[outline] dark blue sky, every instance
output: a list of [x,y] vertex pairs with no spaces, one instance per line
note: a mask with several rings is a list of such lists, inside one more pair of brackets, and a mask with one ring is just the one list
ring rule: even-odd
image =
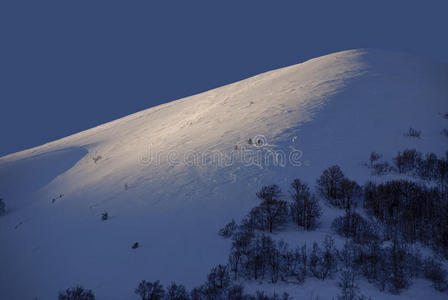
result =
[[448,63],[448,6],[447,1],[311,1],[307,4],[297,1],[113,1],[11,1],[0,2],[0,135],[1,139],[0,156],[42,144],[153,106],[220,86],[269,70],[301,62],[307,59],[346,49],[366,47],[404,51]]

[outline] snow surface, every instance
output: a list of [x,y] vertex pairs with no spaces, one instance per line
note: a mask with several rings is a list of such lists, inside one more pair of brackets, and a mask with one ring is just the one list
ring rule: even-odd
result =
[[[0,196],[7,203],[8,213],[0,218],[0,298],[5,300],[26,299],[55,299],[59,290],[78,284],[93,290],[98,299],[137,299],[133,292],[139,281],[160,279],[165,285],[173,281],[185,284],[189,288],[201,284],[211,267],[219,263],[225,263],[231,243],[217,235],[217,230],[233,218],[239,220],[258,202],[254,194],[262,185],[276,183],[286,190],[293,178],[300,178],[312,185],[323,170],[334,164],[339,164],[347,176],[363,183],[369,179],[377,180],[364,165],[372,151],[382,153],[389,160],[400,150],[411,147],[423,152],[431,151],[441,155],[448,149],[448,139],[440,134],[443,128],[448,128],[448,120],[442,117],[448,110],[448,66],[404,54],[362,49],[339,52],[310,60],[303,63],[261,74],[242,81],[145,110],[65,138],[31,149],[0,158]],[[335,295],[337,288],[334,282],[308,279],[304,285],[275,285],[251,283],[247,289],[286,290],[292,295],[308,299],[312,293],[326,299]],[[379,299],[420,299],[424,296],[433,299],[447,299],[445,295],[434,290],[426,280],[416,280],[411,288],[399,296],[382,293],[366,282],[361,282],[364,294]],[[330,231],[329,225],[337,212],[326,207],[321,228],[315,232],[305,233],[293,230],[275,235],[294,245],[321,239]],[[283,152],[287,157],[285,166],[273,166],[272,160],[251,164],[238,158],[242,152],[272,158],[269,154]],[[233,154],[237,158],[231,163],[206,160],[212,154],[226,156]],[[403,136],[410,126],[422,131],[422,137],[418,139]],[[262,141],[262,145],[249,145],[248,138]],[[110,220],[101,221],[101,213],[109,212]],[[135,241],[142,246],[134,250],[130,248]]]

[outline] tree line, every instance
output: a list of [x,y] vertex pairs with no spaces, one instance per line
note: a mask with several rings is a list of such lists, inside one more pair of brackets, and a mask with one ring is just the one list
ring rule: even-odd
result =
[[425,180],[434,181],[438,184],[446,189],[448,185],[448,151],[446,152],[445,157],[439,157],[433,153],[428,153],[424,154],[414,149],[406,149],[399,152],[393,159],[393,165],[391,165],[386,161],[381,161],[382,155],[375,152],[371,152],[368,166],[372,169],[374,175],[383,175],[389,173],[405,174]]
[[[300,284],[312,277],[322,280],[329,278],[337,278],[340,291],[338,299],[366,299],[359,291],[357,280],[363,277],[382,290],[397,294],[409,287],[413,279],[423,277],[431,281],[435,289],[445,292],[448,288],[447,273],[440,260],[434,257],[424,257],[412,243],[419,241],[433,248],[436,252],[448,257],[448,199],[447,190],[443,184],[429,186],[407,180],[393,180],[380,183],[368,182],[362,186],[346,177],[338,165],[327,168],[316,181],[316,194],[312,193],[310,187],[299,179],[295,179],[291,182],[286,198],[277,184],[264,186],[255,194],[260,202],[238,224],[234,219],[218,231],[220,235],[231,240],[232,245],[226,264],[213,267],[203,284],[189,291],[182,285],[173,283],[165,288],[159,281],[141,281],[134,292],[143,300],[166,300],[275,299],[292,299],[287,295],[267,295],[261,292],[251,295],[244,292],[244,288],[240,283],[245,280],[267,281],[273,283],[281,281]],[[348,239],[342,248],[337,248],[333,236],[327,235],[322,243],[304,244],[293,249],[285,241],[273,239],[272,234],[281,230],[291,221],[300,229],[313,230],[317,228],[322,214],[320,200],[324,200],[328,205],[344,210],[345,214],[334,219],[330,228],[337,234]],[[407,173],[418,169],[418,175],[444,182],[443,159],[435,159],[430,155],[421,160],[405,151],[397,156],[396,165],[399,172]],[[89,293],[87,298],[66,298],[67,291],[60,294],[60,300],[85,299],[91,300]],[[380,159],[373,157],[372,166]]]

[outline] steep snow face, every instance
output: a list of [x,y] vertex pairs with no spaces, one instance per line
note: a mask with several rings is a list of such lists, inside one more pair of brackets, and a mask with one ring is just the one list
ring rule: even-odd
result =
[[[268,72],[242,81],[146,110],[48,144],[0,158],[0,197],[4,198],[9,210],[7,215],[0,217],[0,267],[0,292],[8,299],[55,298],[58,290],[79,283],[94,290],[100,299],[132,299],[132,292],[140,279],[160,280],[166,284],[173,280],[192,286],[201,283],[212,265],[225,262],[230,243],[218,237],[217,230],[232,218],[239,219],[256,203],[255,192],[264,184],[276,183],[285,189],[293,178],[300,178],[311,184],[326,167],[338,163],[347,175],[361,182],[371,178],[368,170],[361,164],[366,162],[371,151],[379,152],[389,159],[400,150],[411,147],[424,152],[432,151],[440,155],[447,149],[448,139],[440,134],[448,125],[444,116],[448,111],[448,66],[405,55],[375,50],[350,50],[321,57],[296,65]],[[421,139],[409,138],[403,134],[411,127],[422,131]],[[100,216],[106,210],[111,218],[103,223]],[[142,246],[134,251],[129,247],[137,241]]]

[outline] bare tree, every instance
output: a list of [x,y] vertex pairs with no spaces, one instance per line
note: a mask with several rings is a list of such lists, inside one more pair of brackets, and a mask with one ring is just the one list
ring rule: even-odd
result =
[[242,285],[234,284],[227,289],[226,298],[226,299],[231,300],[243,300],[248,298],[244,295],[244,288]]
[[277,184],[272,184],[274,185],[263,186],[260,191],[256,194],[259,199],[270,202],[273,202],[280,199],[282,194],[280,189]]
[[373,167],[373,164],[380,159],[381,159],[382,155],[378,153],[374,152],[371,152],[369,159],[370,163],[370,166]]
[[203,293],[205,294],[206,298],[215,299],[222,295],[229,286],[231,281],[227,266],[219,265],[213,268],[207,277],[207,281],[203,288]]
[[163,299],[165,295],[165,291],[163,287],[158,280],[154,282],[148,282],[144,280],[139,283],[139,284],[135,291],[136,294],[140,296],[141,300],[161,300]]
[[96,298],[91,290],[86,290],[81,286],[77,285],[79,286],[77,286],[73,288],[69,288],[64,291],[59,293],[58,299],[61,300],[93,300]]
[[345,178],[341,181],[340,186],[340,193],[339,195],[340,201],[338,201],[338,206],[345,209],[346,211],[350,211],[354,209],[356,206],[358,198],[362,195],[362,190],[360,186],[354,181]]
[[234,219],[232,219],[232,221],[227,224],[223,228],[219,230],[219,235],[226,238],[231,237],[233,233],[234,233],[238,226],[237,225]]
[[346,270],[342,270],[339,279],[338,283],[338,287],[339,287],[341,292],[336,299],[341,300],[351,300],[360,299],[359,295],[359,287],[357,283],[356,282],[356,275],[353,269],[344,269]]
[[291,184],[290,194],[292,202],[290,206],[291,216],[298,226],[302,226],[306,230],[311,230],[315,228],[318,224],[318,220],[322,213],[322,211],[317,199],[311,195],[309,187],[304,183],[302,183],[299,179],[295,179]]
[[287,204],[285,200],[281,200],[281,192],[280,188],[276,185],[270,185],[268,186],[263,186],[261,190],[257,194],[258,198],[264,201],[259,207],[262,218],[267,225],[269,232],[272,233],[274,228],[278,225],[285,224],[288,214]]
[[339,198],[340,194],[340,188],[341,184],[345,177],[342,171],[339,166],[335,165],[324,171],[317,181],[317,185],[318,190],[323,197],[327,199],[332,203]]
[[433,284],[434,288],[440,291],[444,291],[448,289],[447,272],[442,266],[441,262],[429,257],[425,259],[423,267],[423,273],[425,277],[433,282]]
[[173,282],[167,287],[166,292],[165,300],[189,300],[190,298],[185,287],[183,285],[179,284],[179,285]]

